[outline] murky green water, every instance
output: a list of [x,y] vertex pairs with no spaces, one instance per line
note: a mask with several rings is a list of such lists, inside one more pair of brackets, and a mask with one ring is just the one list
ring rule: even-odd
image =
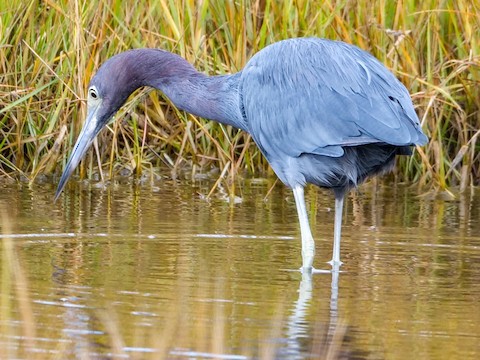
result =
[[[218,198],[203,200],[211,185],[168,181],[156,186],[112,185],[106,189],[71,186],[58,203],[52,204],[54,185],[0,185],[1,231],[0,359],[80,358],[190,359],[478,359],[480,352],[480,197],[469,194],[450,201],[419,197],[412,189],[365,186],[349,197],[344,218],[342,250],[343,272],[336,275],[326,272],[303,278],[297,270],[301,264],[299,232],[293,197],[289,191],[278,184],[265,202],[271,183],[252,181],[235,189],[242,201],[232,205]],[[333,198],[330,193],[310,188],[307,195],[317,248],[315,267],[326,270],[331,255],[333,231]]]

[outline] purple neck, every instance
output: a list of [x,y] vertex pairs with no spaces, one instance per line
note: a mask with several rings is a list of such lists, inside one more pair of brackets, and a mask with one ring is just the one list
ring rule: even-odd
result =
[[194,67],[181,57],[166,51],[151,49],[141,49],[128,52],[126,61],[136,62],[131,68],[136,78],[141,84],[159,89],[179,108],[195,115],[248,131],[247,126],[240,110],[241,100],[239,92],[239,85],[240,73],[232,75],[218,76],[208,76],[197,71]]

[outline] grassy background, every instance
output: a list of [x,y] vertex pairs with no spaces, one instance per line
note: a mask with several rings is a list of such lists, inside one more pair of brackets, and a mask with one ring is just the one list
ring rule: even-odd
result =
[[[397,179],[433,185],[441,189],[452,187],[462,190],[478,182],[480,171],[478,136],[480,132],[480,6],[478,1],[469,0],[434,1],[396,0],[293,1],[258,0],[254,1],[162,0],[137,2],[134,7],[120,0],[64,1],[0,1],[0,175],[23,177],[33,181],[40,176],[60,173],[85,116],[85,92],[89,79],[101,63],[114,54],[134,47],[158,47],[180,54],[202,71],[213,75],[239,71],[253,54],[272,42],[291,37],[316,36],[347,41],[369,51],[382,61],[409,89],[423,126],[431,141],[411,158],[401,159],[395,173]],[[233,129],[199,119],[175,109],[159,92],[143,90],[138,92],[116,117],[123,120],[115,122],[100,135],[97,150],[90,152],[80,169],[84,176],[93,176],[101,163],[106,177],[122,174],[139,174],[167,166],[173,172],[186,169],[193,174],[218,169],[232,178],[240,174],[266,175],[270,172],[268,165],[247,135]]]

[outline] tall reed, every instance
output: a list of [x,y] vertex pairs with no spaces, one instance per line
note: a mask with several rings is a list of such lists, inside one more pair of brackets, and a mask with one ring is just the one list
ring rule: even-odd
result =
[[[409,89],[424,128],[431,140],[411,158],[401,160],[396,172],[397,179],[435,185],[440,188],[457,187],[461,190],[478,183],[480,172],[478,136],[480,132],[480,30],[479,3],[471,0],[418,1],[410,0],[348,0],[342,1],[276,0],[232,1],[162,0],[129,4],[119,0],[90,1],[0,0],[0,175],[27,177],[31,181],[43,174],[58,174],[62,169],[85,115],[85,89],[91,76],[102,62],[118,52],[137,47],[158,47],[177,53],[208,74],[221,74],[239,71],[253,54],[272,42],[291,37],[316,36],[347,41],[369,51],[386,64]],[[100,163],[107,178],[120,172],[140,174],[146,170],[167,166],[172,170],[206,171],[211,168],[224,169],[230,175],[267,173],[268,165],[248,136],[234,129],[193,117],[174,108],[160,93],[143,90],[138,92],[116,117],[123,121],[113,123],[100,135],[97,152],[91,151],[81,168],[82,174],[90,177]]]

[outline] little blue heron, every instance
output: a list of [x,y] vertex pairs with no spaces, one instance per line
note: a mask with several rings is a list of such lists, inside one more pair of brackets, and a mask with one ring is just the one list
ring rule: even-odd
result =
[[105,62],[91,80],[88,88],[87,117],[61,178],[55,195],[57,199],[70,176],[99,132],[136,89],[145,86],[161,90],[178,108],[198,116],[241,129],[249,133],[281,181],[293,190],[301,230],[303,271],[312,272],[315,247],[304,200],[304,187],[309,183],[332,189],[335,197],[335,212],[333,257],[330,264],[338,269],[340,265],[340,242],[343,205],[345,194],[369,177],[389,170],[393,167],[396,155],[411,155],[413,146],[426,144],[427,139],[422,130],[408,91],[375,57],[357,47],[342,42],[315,38],[297,38],[278,42],[266,47],[251,58],[242,71],[231,75],[208,76],[199,72],[182,57],[160,49],[134,49],[115,55]]

